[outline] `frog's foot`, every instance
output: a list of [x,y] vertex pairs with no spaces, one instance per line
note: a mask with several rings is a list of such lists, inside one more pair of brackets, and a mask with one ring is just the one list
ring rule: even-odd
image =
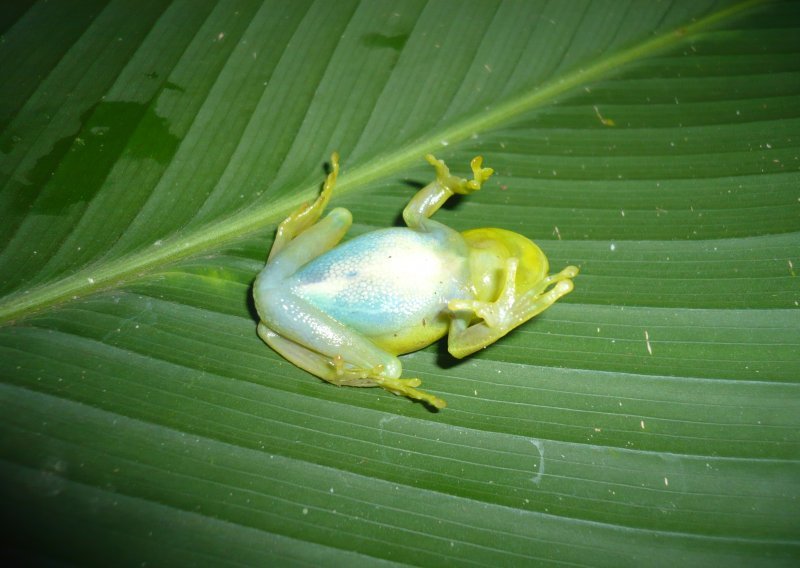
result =
[[444,409],[447,405],[444,400],[424,391],[419,390],[415,388],[421,385],[421,380],[417,378],[405,379],[398,378],[394,379],[379,377],[372,377],[377,385],[394,394],[407,397],[413,400],[418,400],[438,409]]
[[339,163],[339,156],[338,152],[333,152],[330,159],[330,171],[326,177],[322,190],[316,200],[311,203],[301,206],[296,213],[292,217],[306,215],[310,215],[315,216],[315,220],[319,218],[330,200],[332,196],[340,168]]
[[565,283],[569,282],[571,285],[571,279],[575,278],[579,273],[579,269],[575,266],[568,266],[556,274],[547,276],[534,288],[530,292],[536,293],[537,295],[550,286],[555,283]]
[[519,262],[517,258],[509,258],[506,262],[506,278],[500,296],[493,302],[489,302],[474,300],[453,300],[449,302],[448,306],[451,311],[470,311],[483,320],[488,327],[499,329],[510,329],[514,327],[509,321],[512,316],[514,305],[518,300],[516,289],[516,275]]
[[432,154],[427,154],[426,159],[435,169],[437,177],[437,182],[444,187],[447,187],[452,193],[467,194],[480,189],[482,185],[495,171],[491,168],[482,168],[482,162],[483,158],[480,155],[473,158],[470,163],[473,174],[473,180],[468,180],[451,175],[449,169],[443,160],[435,158]]
[[330,363],[334,370],[335,377],[327,380],[339,385],[356,386],[378,386],[394,394],[407,397],[414,400],[419,400],[439,409],[447,407],[445,401],[433,395],[415,388],[421,385],[422,381],[417,378],[406,379],[385,377],[384,366],[380,365],[368,370],[360,369],[347,364],[342,356],[336,356],[331,359]]
[[547,276],[535,286],[520,297],[512,309],[515,319],[520,319],[524,322],[545,310],[561,298],[572,291],[574,287],[572,280],[578,275],[579,269],[574,266],[569,266],[556,274]]
[[500,295],[493,303],[473,300],[451,300],[448,305],[450,311],[470,311],[483,320],[486,325],[494,330],[494,335],[498,338],[546,309],[573,289],[572,279],[579,273],[575,266],[569,266],[557,274],[545,277],[534,287],[522,294],[518,294],[516,288],[516,276],[518,265],[518,258],[509,258],[506,262],[506,278]]

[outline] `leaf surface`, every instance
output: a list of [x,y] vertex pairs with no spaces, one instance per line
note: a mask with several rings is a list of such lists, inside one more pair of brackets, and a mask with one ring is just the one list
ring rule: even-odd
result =
[[[23,560],[78,563],[230,564],[601,565],[795,564],[800,556],[800,290],[795,267],[800,261],[800,11],[796,3],[728,2],[254,2],[87,0],[69,8],[57,2],[34,2],[0,9],[0,208],[0,473],[6,512],[15,525],[13,552]],[[525,234],[545,249],[552,267],[581,266],[573,294],[489,348],[459,363],[437,344],[403,358],[405,373],[450,403],[441,413],[374,389],[335,388],[292,366],[258,340],[251,290],[279,221],[318,192],[327,157],[337,149],[344,166],[333,205],[350,208],[356,221],[349,236],[394,224],[414,189],[433,175],[422,157],[432,151],[462,175],[478,153],[497,173],[481,191],[445,207],[436,217],[458,230],[492,225]]]

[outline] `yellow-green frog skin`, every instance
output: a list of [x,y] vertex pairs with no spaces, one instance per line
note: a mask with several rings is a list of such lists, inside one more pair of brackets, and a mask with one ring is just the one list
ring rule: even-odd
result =
[[254,298],[259,317],[258,334],[270,347],[299,367],[333,384],[365,387],[379,386],[391,392],[424,402],[436,408],[445,408],[445,400],[417,389],[421,381],[415,378],[401,378],[402,366],[397,355],[418,350],[448,334],[448,351],[458,359],[482,349],[539,313],[571,291],[578,269],[571,265],[555,275],[548,275],[548,262],[542,251],[526,237],[503,229],[487,228],[458,232],[430,218],[453,194],[467,194],[479,189],[494,171],[483,167],[481,156],[471,160],[472,181],[452,176],[444,162],[429,155],[425,158],[436,169],[436,179],[415,194],[402,213],[407,226],[373,231],[339,245],[352,222],[351,212],[335,207],[323,220],[319,220],[332,194],[339,170],[338,154],[331,156],[331,171],[317,200],[304,206],[281,223],[266,264],[254,283]]

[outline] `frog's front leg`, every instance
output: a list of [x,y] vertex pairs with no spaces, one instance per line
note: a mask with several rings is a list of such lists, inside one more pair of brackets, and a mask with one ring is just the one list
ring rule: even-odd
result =
[[482,184],[494,173],[494,169],[482,167],[482,156],[476,156],[470,163],[473,174],[473,180],[468,180],[451,175],[448,168],[443,160],[436,159],[433,155],[428,154],[425,159],[435,168],[437,179],[424,187],[412,198],[403,211],[403,217],[408,227],[425,230],[429,218],[454,194],[467,194],[480,189]]
[[[454,357],[461,358],[487,346],[505,335],[510,331],[534,317],[552,305],[559,299],[574,289],[572,279],[579,273],[575,266],[569,266],[557,274],[547,276],[522,294],[517,294],[516,283],[518,259],[509,257],[506,261],[505,280],[500,296],[493,302],[473,300],[450,300],[448,308],[455,313],[448,337],[448,350]],[[468,323],[473,319],[473,314],[482,320],[472,325]]]

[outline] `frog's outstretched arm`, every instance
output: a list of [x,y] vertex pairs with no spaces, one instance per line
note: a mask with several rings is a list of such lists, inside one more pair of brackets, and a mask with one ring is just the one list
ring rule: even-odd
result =
[[435,168],[437,179],[424,187],[412,198],[403,211],[403,216],[407,226],[413,229],[425,230],[426,221],[454,194],[467,194],[480,189],[482,184],[495,172],[490,168],[482,168],[482,156],[476,156],[470,163],[473,174],[473,180],[468,180],[451,175],[444,161],[437,159],[429,153],[425,159]]

